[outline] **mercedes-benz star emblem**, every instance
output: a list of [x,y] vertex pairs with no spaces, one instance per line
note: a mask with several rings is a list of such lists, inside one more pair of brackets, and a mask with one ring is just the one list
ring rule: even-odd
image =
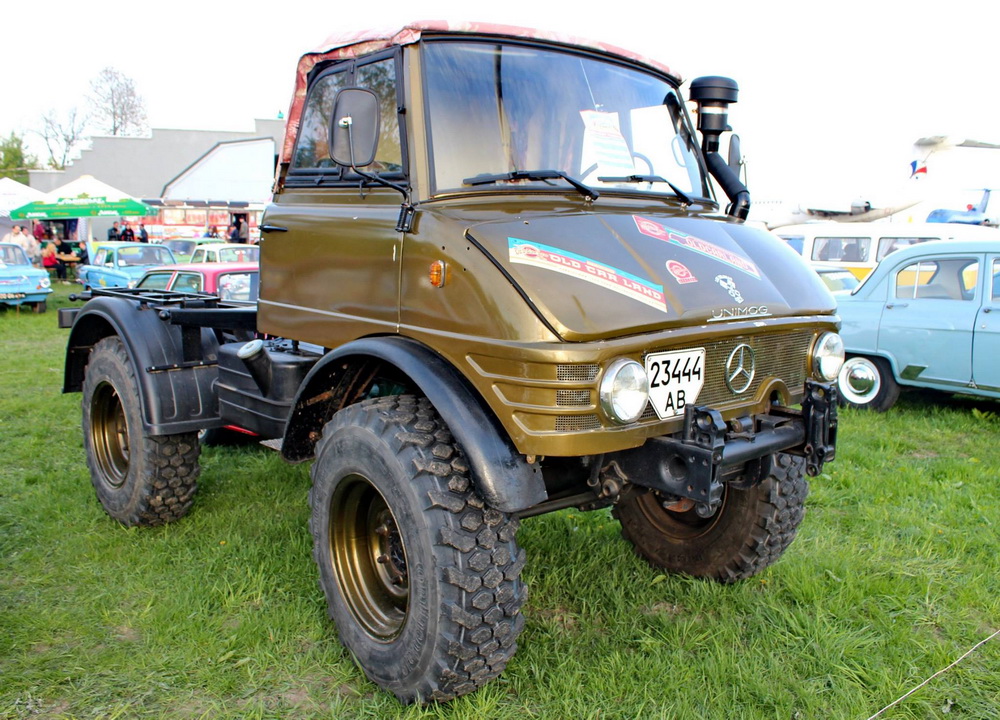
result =
[[752,383],[755,373],[755,357],[754,350],[748,345],[744,343],[735,347],[728,357],[726,364],[725,382],[731,392],[738,395],[746,391]]

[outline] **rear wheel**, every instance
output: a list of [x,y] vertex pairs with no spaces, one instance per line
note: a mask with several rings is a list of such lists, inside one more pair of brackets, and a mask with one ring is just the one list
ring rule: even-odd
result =
[[839,396],[844,405],[857,408],[873,410],[877,412],[885,412],[895,404],[901,390],[895,380],[888,362],[881,358],[854,356],[847,359],[842,367],[838,377]]
[[312,471],[311,528],[321,583],[341,640],[373,682],[394,693],[403,702],[445,701],[475,690],[500,674],[516,650],[516,641],[524,622],[520,609],[527,592],[520,578],[525,556],[514,541],[519,520],[486,506],[472,486],[467,463],[444,424],[426,399],[397,395],[366,401],[339,411],[325,427]]
[[770,475],[752,488],[739,489],[727,484],[721,505],[710,518],[702,518],[692,509],[677,511],[669,508],[658,493],[633,486],[613,509],[621,524],[623,536],[633,545],[637,553],[653,565],[665,570],[729,583],[753,576],[778,560],[792,541],[803,518],[808,486],[804,476],[804,459],[778,453],[774,458]]
[[120,338],[113,336],[101,340],[94,346],[89,359],[83,386],[82,421],[87,463],[98,498],[108,514],[125,525],[159,525],[179,518],[189,511],[197,487],[199,447],[195,433],[166,436],[150,436],[143,433],[138,387],[132,365]]

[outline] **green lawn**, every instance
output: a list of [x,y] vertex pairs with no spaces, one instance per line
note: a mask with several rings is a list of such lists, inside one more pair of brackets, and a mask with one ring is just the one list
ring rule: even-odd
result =
[[[609,512],[563,512],[524,521],[518,540],[528,553],[526,623],[518,653],[502,677],[475,694],[443,706],[405,708],[367,681],[340,646],[326,612],[310,553],[307,466],[289,466],[263,447],[206,448],[196,505],[187,519],[160,529],[125,529],[105,516],[92,491],[81,445],[79,395],[61,395],[65,331],[56,328],[55,307],[67,305],[69,288],[60,285],[46,315],[0,311],[0,624],[0,718],[72,717],[267,718],[772,718],[780,720],[866,718],[1000,628],[1000,402],[908,395],[886,416],[842,412],[838,458],[812,485],[808,512],[798,538],[780,562],[754,579],[730,587],[660,574],[632,555]],[[889,718],[1000,718],[1000,641],[999,637],[880,717]]]

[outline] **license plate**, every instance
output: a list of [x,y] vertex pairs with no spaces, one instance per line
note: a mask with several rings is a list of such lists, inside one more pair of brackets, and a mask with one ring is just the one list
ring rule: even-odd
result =
[[6,300],[7,299],[23,299],[27,295],[24,293],[0,293],[0,299]]
[[649,354],[645,359],[645,367],[649,383],[649,398],[659,418],[664,419],[683,414],[686,406],[695,402],[703,387],[705,376],[705,348]]

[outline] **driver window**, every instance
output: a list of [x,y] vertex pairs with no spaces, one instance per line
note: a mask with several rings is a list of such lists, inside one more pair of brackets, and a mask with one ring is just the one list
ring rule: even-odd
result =
[[395,64],[394,58],[388,58],[380,61],[360,66],[356,70],[354,84],[372,91],[379,98],[380,114],[380,134],[375,162],[367,168],[375,172],[400,172],[402,168],[402,157],[398,116],[398,103],[396,91]]

